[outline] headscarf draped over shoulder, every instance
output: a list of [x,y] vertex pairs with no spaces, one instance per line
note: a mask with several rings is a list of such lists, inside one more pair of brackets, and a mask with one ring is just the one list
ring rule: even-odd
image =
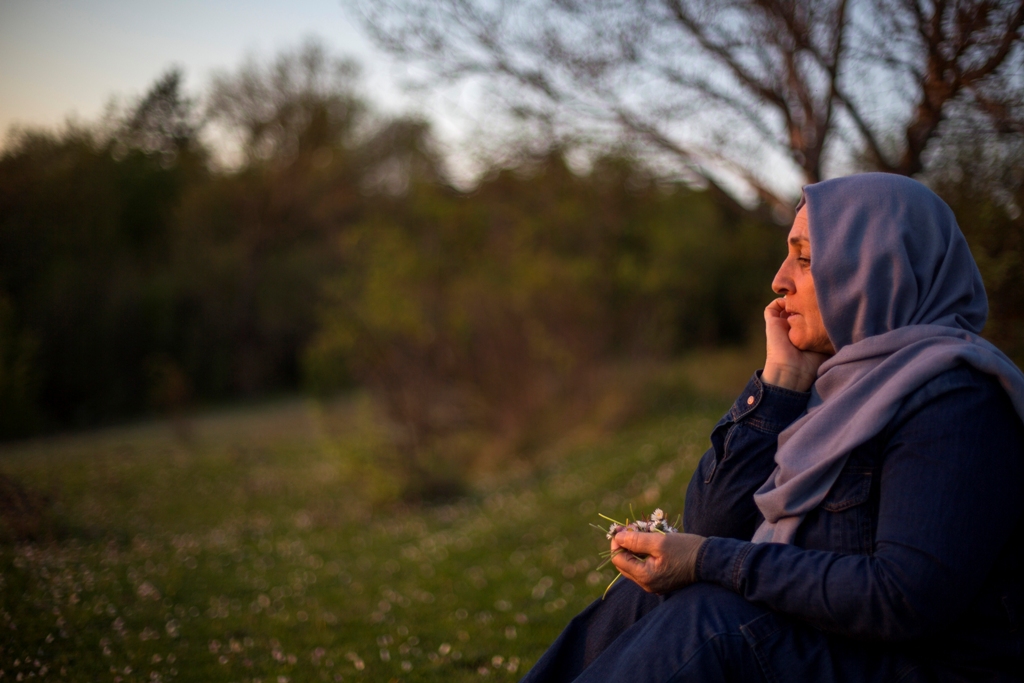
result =
[[775,471],[753,497],[766,520],[755,533],[754,542],[792,543],[803,517],[820,504],[836,480],[852,450],[883,430],[906,397],[940,374],[964,363],[997,378],[1024,420],[1024,376],[1006,355],[978,336],[987,318],[987,300],[981,276],[950,208],[928,188],[913,179],[891,174],[865,173],[805,186],[803,199],[808,215],[813,278],[824,325],[837,353],[820,366],[806,413],[779,435]]

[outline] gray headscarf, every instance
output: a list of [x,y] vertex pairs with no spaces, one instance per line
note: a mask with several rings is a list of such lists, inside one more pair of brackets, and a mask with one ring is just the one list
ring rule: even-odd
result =
[[837,353],[820,366],[806,413],[779,435],[775,471],[753,497],[766,520],[755,533],[754,542],[792,543],[803,517],[821,503],[840,473],[851,451],[884,429],[906,397],[943,372],[965,363],[998,378],[1018,413],[1024,418],[1024,375],[1000,350],[978,336],[987,316],[987,299],[979,272],[950,208],[928,188],[912,179],[890,174],[866,173],[805,186],[804,199],[808,214],[812,274],[824,325]]

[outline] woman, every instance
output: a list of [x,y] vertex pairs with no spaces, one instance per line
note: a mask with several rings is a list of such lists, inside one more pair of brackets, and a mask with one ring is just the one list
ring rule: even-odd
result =
[[766,308],[767,361],[711,435],[712,446],[700,462],[687,491],[683,534],[659,535],[622,531],[613,537],[614,565],[628,578],[574,619],[523,681],[832,681],[1019,680],[1022,676],[1024,582],[1024,377],[1006,356],[977,336],[987,316],[987,302],[978,270],[948,206],[920,183],[900,176],[871,173],[808,185],[788,240],[789,253],[772,284],[779,297]]

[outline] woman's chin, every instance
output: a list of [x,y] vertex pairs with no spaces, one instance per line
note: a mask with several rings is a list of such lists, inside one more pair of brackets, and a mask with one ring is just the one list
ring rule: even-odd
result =
[[789,338],[792,345],[799,351],[806,352],[823,354],[829,356],[834,355],[835,351],[828,340],[811,340],[803,335],[795,334],[791,332]]

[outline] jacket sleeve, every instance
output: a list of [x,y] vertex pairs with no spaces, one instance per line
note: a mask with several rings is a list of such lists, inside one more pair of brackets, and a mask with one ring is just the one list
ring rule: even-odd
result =
[[761,518],[753,500],[753,493],[764,483],[775,468],[774,458],[778,434],[804,412],[810,393],[792,391],[761,382],[759,373],[755,373],[729,412],[718,422],[711,435],[712,446],[702,457],[688,487],[684,509],[684,530],[694,534],[749,540]]
[[1006,397],[993,381],[966,383],[933,397],[890,428],[882,453],[878,521],[871,555],[843,554],[779,544],[755,544],[729,538],[709,538],[700,549],[697,562],[698,579],[717,583],[769,608],[808,621],[819,628],[849,636],[898,641],[919,637],[951,623],[974,599],[1020,519],[1024,503],[1018,491],[1024,478],[1024,429]]

